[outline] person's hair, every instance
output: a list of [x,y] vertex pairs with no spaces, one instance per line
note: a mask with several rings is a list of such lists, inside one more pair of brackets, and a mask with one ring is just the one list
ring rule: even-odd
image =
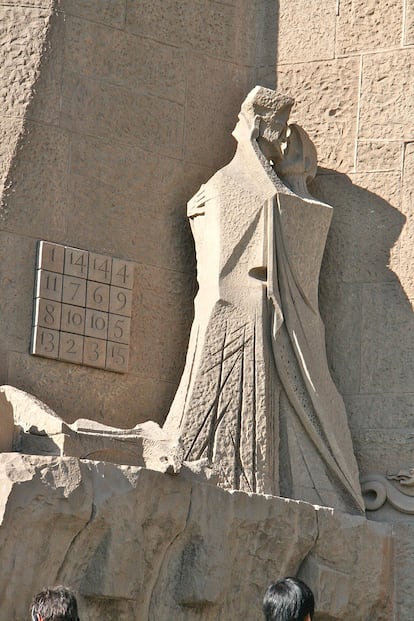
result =
[[263,605],[263,610],[266,621],[304,621],[309,613],[311,619],[313,619],[315,603],[313,593],[307,585],[302,581],[296,578],[290,577],[285,578],[273,583],[268,587],[264,596]]
[[79,621],[76,597],[72,592],[63,586],[57,586],[53,588],[46,588],[34,596],[30,608],[32,621],[38,621],[38,615],[45,621]]

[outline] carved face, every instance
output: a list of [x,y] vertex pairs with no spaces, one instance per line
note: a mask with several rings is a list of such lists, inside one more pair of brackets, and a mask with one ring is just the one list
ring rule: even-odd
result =
[[260,124],[260,132],[257,141],[262,152],[266,158],[276,163],[282,160],[283,156],[283,152],[286,142],[287,123],[290,111],[290,108],[286,108],[276,113],[270,113],[266,116],[262,116]]

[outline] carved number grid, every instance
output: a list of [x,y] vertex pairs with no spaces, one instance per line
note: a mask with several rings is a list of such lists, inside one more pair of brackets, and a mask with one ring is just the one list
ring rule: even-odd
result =
[[37,258],[31,353],[40,356],[94,367],[122,373],[128,372],[132,294],[134,267],[132,262],[80,249],[39,240]]

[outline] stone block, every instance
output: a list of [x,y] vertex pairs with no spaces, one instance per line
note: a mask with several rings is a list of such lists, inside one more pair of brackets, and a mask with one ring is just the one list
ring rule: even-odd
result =
[[60,0],[60,10],[69,15],[74,15],[91,21],[105,24],[115,28],[120,28],[124,27],[125,21],[125,0],[99,0],[99,3],[95,0]]
[[131,0],[127,0],[127,7],[126,28],[129,32],[174,46],[179,47],[191,48],[206,55],[233,61],[242,64],[253,64],[256,39],[254,29],[241,18],[244,13],[244,0],[239,7],[232,3],[222,2],[195,2],[191,0],[142,0],[138,2]]
[[289,0],[281,0],[279,4],[278,37],[280,44],[278,49],[277,60],[279,64],[299,62],[306,62],[328,60],[334,58],[335,44],[336,0],[329,0],[322,3],[317,0],[300,0],[296,2],[289,2]]
[[328,237],[321,274],[321,281],[326,288],[336,287],[336,281],[353,282],[395,282],[395,274],[389,269],[390,257],[404,224],[404,217],[394,206],[400,204],[400,174],[391,172],[389,173],[368,173],[348,176],[342,175],[318,175],[312,185],[312,193],[321,200],[333,206],[333,218]]
[[182,105],[151,95],[104,82],[85,78],[69,71],[64,74],[63,84],[61,126],[73,132],[81,133],[133,146],[137,146],[172,157],[181,157],[183,140],[184,110]]
[[[231,133],[235,126],[241,102],[252,86],[250,72],[245,68],[201,56],[193,57],[193,78],[188,85],[186,116],[185,160],[217,169],[228,162],[234,152],[236,145]],[[205,89],[208,82],[209,88]]]
[[322,279],[320,285],[320,308],[325,327],[327,356],[333,378],[341,395],[358,392],[360,383],[360,351],[361,329],[362,291],[359,284],[328,281]]
[[356,168],[358,172],[368,172],[379,171],[383,172],[396,171],[400,171],[402,164],[403,144],[398,141],[358,141],[357,148],[357,163]]
[[296,103],[291,113],[291,121],[299,123],[308,133],[317,148],[319,165],[339,171],[351,171],[354,165],[354,149],[358,100],[359,74],[359,61],[356,57],[331,61],[318,62],[318,61],[285,65],[279,65],[277,75],[277,90],[290,95],[295,98]]
[[7,382],[36,396],[43,401],[68,423],[80,418],[87,418],[113,426],[131,428],[136,424],[150,419],[162,423],[168,410],[176,389],[176,384],[159,378],[153,378],[144,373],[139,375],[131,373],[124,375],[63,362],[57,362],[45,358],[35,357],[25,353],[10,352]]
[[65,221],[67,182],[67,173],[69,158],[69,138],[66,132],[54,127],[27,121],[24,135],[20,137],[19,149],[13,162],[13,169],[9,172],[8,186],[3,195],[2,216],[4,227],[19,234],[60,241],[65,229]]
[[67,70],[77,72],[83,76],[139,91],[166,98],[172,101],[183,103],[185,96],[186,79],[185,72],[186,66],[184,53],[181,49],[164,45],[146,38],[141,38],[126,32],[82,19],[68,17],[66,25],[65,50],[65,66]]
[[414,76],[411,68],[414,61],[414,49],[404,49],[363,56],[362,80],[359,126],[359,138],[371,140],[381,139],[392,140],[414,140],[414,103],[412,98],[406,95],[414,89]]
[[385,49],[399,46],[401,41],[403,18],[403,4],[401,0],[386,0],[380,3],[375,0],[369,0],[362,2],[356,2],[352,0],[340,0],[336,30],[336,55],[340,56],[361,51],[366,52],[371,50],[376,51],[381,48]]
[[363,290],[361,357],[361,393],[408,393],[412,392],[414,376],[414,318],[411,305],[397,281],[383,284],[365,284]]
[[9,117],[15,117],[24,115],[32,95],[32,90],[35,83],[42,55],[42,47],[46,39],[50,10],[24,6],[5,6],[3,3],[0,7],[0,65],[2,69],[2,78],[0,92],[0,107],[3,115]]

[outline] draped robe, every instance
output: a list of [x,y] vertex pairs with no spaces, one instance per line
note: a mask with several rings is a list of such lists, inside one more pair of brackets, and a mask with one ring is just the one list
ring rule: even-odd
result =
[[358,475],[344,404],[329,373],[325,350],[324,327],[318,310],[318,284],[321,261],[331,218],[332,207],[308,197],[298,196],[285,185],[262,155],[254,138],[240,141],[234,159],[210,179],[188,203],[188,213],[196,247],[199,290],[195,300],[195,313],[184,372],[164,427],[168,432],[182,439],[187,461],[205,460],[213,466],[224,488],[286,496],[353,512],[364,511]]

